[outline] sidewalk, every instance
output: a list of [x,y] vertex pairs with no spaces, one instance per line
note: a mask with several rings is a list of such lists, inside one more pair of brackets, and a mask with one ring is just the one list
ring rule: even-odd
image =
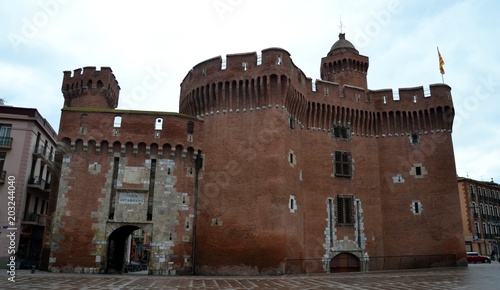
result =
[[195,289],[208,290],[223,289],[227,290],[232,289],[330,289],[480,289],[484,290],[499,289],[500,281],[500,263],[494,262],[490,264],[471,264],[467,267],[459,268],[439,268],[393,271],[303,275],[287,276],[255,276],[241,277],[219,276],[215,277],[201,276],[154,276],[142,275],[138,272],[120,275],[90,274],[74,274],[52,273],[37,270],[34,275],[28,270],[17,270],[16,275],[16,283],[7,280],[8,276],[5,269],[0,275],[0,289],[167,289],[178,290]]

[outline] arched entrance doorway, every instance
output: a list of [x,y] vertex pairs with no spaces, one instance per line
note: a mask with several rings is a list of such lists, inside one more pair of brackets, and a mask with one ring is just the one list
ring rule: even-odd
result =
[[352,254],[347,252],[344,252],[337,255],[331,259],[330,264],[330,273],[349,272],[356,272],[360,271],[360,261],[358,257]]
[[130,235],[135,231],[140,229],[139,227],[132,225],[125,225],[116,229],[109,235],[108,240],[107,252],[106,273],[121,273],[126,272],[127,263],[129,252],[128,244],[127,242]]

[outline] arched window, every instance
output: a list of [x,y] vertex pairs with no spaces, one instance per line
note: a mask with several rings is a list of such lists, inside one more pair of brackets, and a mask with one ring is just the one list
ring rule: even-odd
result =
[[115,128],[119,128],[121,127],[122,117],[120,116],[115,116],[114,118],[113,127]]
[[161,118],[156,118],[155,123],[155,130],[162,130],[163,124],[163,119]]

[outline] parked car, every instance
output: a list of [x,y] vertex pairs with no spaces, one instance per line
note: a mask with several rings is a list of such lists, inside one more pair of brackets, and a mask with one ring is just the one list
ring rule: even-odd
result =
[[491,263],[491,258],[488,256],[482,255],[477,252],[467,252],[467,259],[469,263],[473,262],[474,263],[480,262],[485,263]]

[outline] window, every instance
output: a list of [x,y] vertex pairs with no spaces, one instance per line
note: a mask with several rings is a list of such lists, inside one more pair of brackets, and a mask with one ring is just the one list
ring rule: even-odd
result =
[[290,129],[294,129],[295,127],[295,121],[292,115],[289,119],[289,125]]
[[416,176],[422,176],[422,167],[418,166],[415,167],[415,172]]
[[113,127],[116,128],[120,128],[121,126],[122,117],[120,116],[115,116],[114,118]]
[[337,223],[340,224],[352,224],[354,223],[353,214],[353,196],[344,195],[340,195],[336,197],[337,207]]
[[339,124],[335,125],[334,123],[332,130],[333,130],[333,139],[348,140],[349,140],[351,135],[350,130],[350,128],[346,126],[343,126]]
[[413,203],[411,205],[411,211],[416,215],[421,215],[422,213],[422,203],[419,201],[413,201]]
[[11,130],[12,125],[10,124],[0,124],[0,146],[10,147],[12,145]]
[[351,153],[349,152],[339,151],[335,151],[334,158],[335,158],[334,163],[335,161],[335,176],[346,177],[352,177],[352,162]]
[[162,130],[163,120],[162,118],[156,118],[155,123],[155,130]]
[[282,57],[281,56],[277,56],[276,63],[277,65],[281,65],[282,63]]
[[293,150],[289,150],[289,153],[287,159],[288,157],[289,164],[293,169],[297,163],[297,157],[294,152]]
[[297,209],[297,203],[294,196],[290,195],[289,202],[289,208],[291,213],[295,213]]
[[471,185],[469,187],[469,192],[471,199],[475,200],[473,199],[475,199],[474,187],[475,186]]
[[194,122],[190,121],[187,124],[187,133],[192,134],[194,133]]
[[248,68],[248,63],[246,62],[242,62],[242,67],[245,72]]
[[0,178],[1,180],[5,180],[4,166],[5,162],[6,152],[0,152]]
[[412,133],[410,137],[410,141],[412,145],[418,145],[420,141],[420,135],[417,133]]

